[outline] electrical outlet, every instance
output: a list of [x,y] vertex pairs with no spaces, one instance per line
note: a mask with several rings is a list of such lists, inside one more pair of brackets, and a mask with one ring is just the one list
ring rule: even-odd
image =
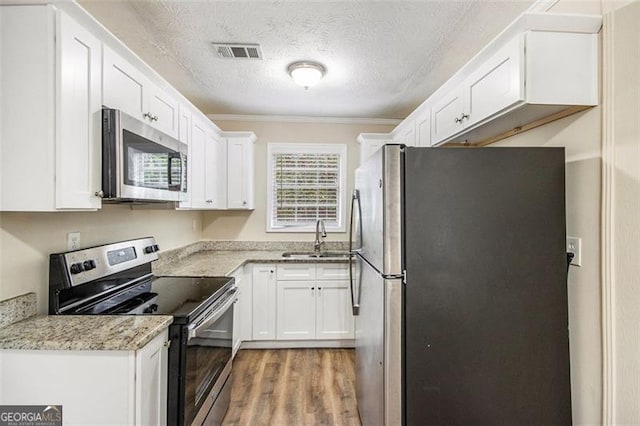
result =
[[581,266],[581,238],[575,237],[567,237],[567,246],[566,251],[575,254],[570,264],[576,266]]
[[80,233],[78,232],[72,232],[67,234],[67,247],[69,251],[73,250],[77,250],[80,249]]

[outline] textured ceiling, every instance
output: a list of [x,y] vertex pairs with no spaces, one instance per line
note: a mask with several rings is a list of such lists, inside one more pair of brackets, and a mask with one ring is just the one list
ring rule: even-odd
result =
[[[477,0],[451,1],[201,1],[81,0],[80,4],[206,114],[226,114],[296,115],[332,117],[404,118],[479,50],[531,4],[532,0],[491,1]],[[289,63],[301,60],[320,61],[327,69],[327,75],[319,84],[306,91],[294,84],[286,72]],[[260,43],[264,60],[218,59],[211,42]]]

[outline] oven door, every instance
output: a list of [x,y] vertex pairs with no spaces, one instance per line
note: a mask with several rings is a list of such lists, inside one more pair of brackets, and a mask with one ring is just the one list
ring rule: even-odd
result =
[[118,110],[103,109],[104,125],[107,129],[103,129],[103,154],[103,190],[107,199],[177,201],[185,200],[187,189],[186,185],[187,167],[186,169],[187,148],[185,144]]
[[196,418],[200,419],[205,417],[216,400],[230,374],[232,353],[233,315],[234,305],[237,299],[235,295],[236,289],[232,288],[223,295],[213,306],[187,327],[188,333],[186,352],[185,392],[184,405],[184,425],[190,425]]

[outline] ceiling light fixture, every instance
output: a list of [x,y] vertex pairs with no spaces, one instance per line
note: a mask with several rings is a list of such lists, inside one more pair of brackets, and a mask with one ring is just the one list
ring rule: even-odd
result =
[[320,81],[326,72],[326,70],[324,66],[316,62],[303,61],[290,64],[288,68],[288,72],[295,83],[307,89]]

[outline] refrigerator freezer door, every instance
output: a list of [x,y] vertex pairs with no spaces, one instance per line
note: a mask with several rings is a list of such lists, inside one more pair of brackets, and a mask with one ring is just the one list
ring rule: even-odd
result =
[[354,260],[360,284],[360,315],[355,317],[356,329],[356,393],[361,421],[363,425],[382,425],[393,426],[401,424],[402,414],[402,363],[401,359],[402,355],[402,281],[398,279],[385,279],[368,263],[356,256]]
[[402,164],[402,145],[387,145],[373,154],[355,173],[355,192],[359,198],[362,231],[361,238],[362,246],[359,252],[371,265],[385,277],[401,276],[402,272],[402,195],[403,191]]

